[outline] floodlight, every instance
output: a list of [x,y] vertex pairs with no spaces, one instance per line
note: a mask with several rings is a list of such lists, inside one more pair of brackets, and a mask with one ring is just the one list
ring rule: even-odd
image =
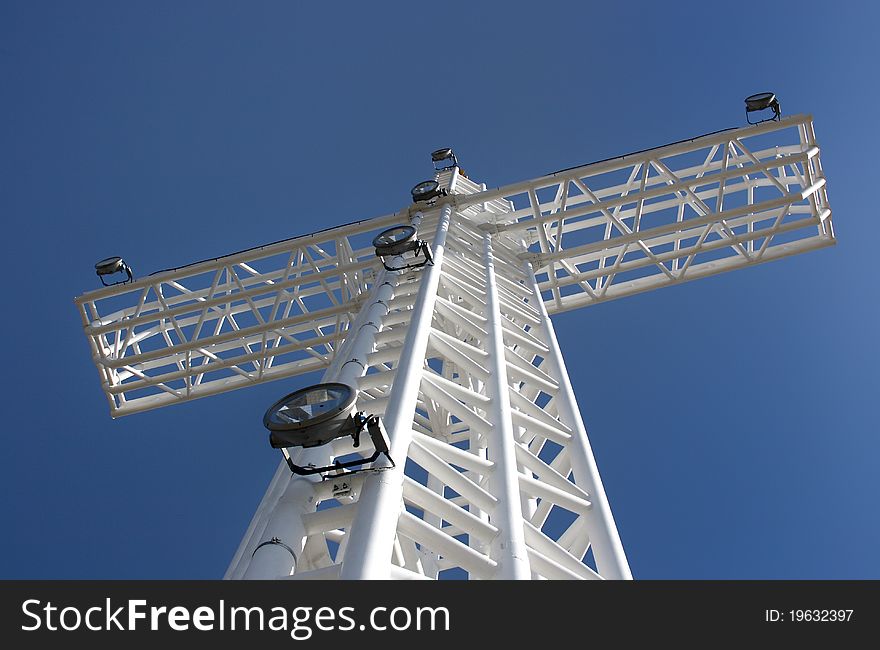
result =
[[[120,256],[113,256],[103,259],[95,264],[96,272],[104,286],[110,286],[133,281],[132,271]],[[112,275],[116,273],[126,273],[126,279],[115,282],[108,283],[104,281],[104,276]]]
[[356,391],[346,384],[338,383],[326,383],[312,386],[298,390],[279,400],[269,408],[263,418],[264,426],[270,430],[270,443],[273,448],[283,448],[296,446],[311,447],[324,444],[332,440],[352,433],[351,421],[355,411]]
[[[751,95],[745,99],[747,122],[750,124],[757,124],[772,120],[779,120],[781,115],[780,106],[775,94],[771,92],[763,92]],[[768,118],[754,122],[749,121],[749,113],[764,110],[770,108],[774,113],[773,117]]]
[[[305,475],[342,470],[371,463],[383,454],[395,465],[389,454],[390,443],[379,418],[356,411],[357,391],[347,384],[332,382],[310,386],[296,391],[275,402],[266,412],[263,419],[264,426],[270,431],[270,444],[272,448],[280,449],[291,471],[300,475]],[[292,447],[315,447],[326,444],[338,438],[352,436],[356,448],[360,443],[360,434],[366,430],[374,447],[374,453],[366,458],[361,457],[345,462],[336,461],[332,465],[321,467],[310,466],[301,467],[294,464],[288,449]],[[371,468],[377,471],[386,468]]]
[[[383,265],[387,271],[397,271],[408,269],[419,268],[428,264],[433,264],[433,257],[427,242],[420,240],[416,237],[416,229],[409,225],[397,225],[383,231],[373,239],[373,246],[377,257],[383,258]],[[395,267],[388,265],[384,258],[403,255],[408,252],[413,252],[416,259],[421,252],[424,258],[422,262],[410,263]]]
[[417,248],[416,230],[413,226],[407,225],[397,225],[383,231],[373,239],[373,245],[376,250],[376,255],[381,257],[388,256],[399,255]]
[[426,180],[413,187],[411,191],[412,198],[414,202],[426,202],[443,195],[443,191],[440,188],[439,183],[435,180]]
[[436,150],[431,153],[432,162],[434,163],[435,170],[440,171],[459,166],[456,156],[451,148],[442,148]]

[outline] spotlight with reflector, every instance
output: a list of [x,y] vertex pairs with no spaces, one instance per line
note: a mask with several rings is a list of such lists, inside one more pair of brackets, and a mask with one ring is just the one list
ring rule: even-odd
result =
[[[296,391],[275,402],[266,412],[263,419],[264,426],[270,431],[270,446],[280,450],[292,472],[299,475],[305,475],[342,470],[374,462],[383,453],[394,467],[394,463],[389,454],[390,443],[379,418],[356,411],[357,391],[347,384],[332,382],[307,387]],[[310,448],[326,444],[338,438],[352,436],[354,448],[359,446],[361,433],[366,430],[374,446],[374,452],[371,456],[344,462],[335,461],[332,465],[321,467],[295,465],[287,449],[294,447]]]
[[[373,239],[376,256],[382,258],[385,269],[389,271],[396,271],[421,267],[427,264],[433,264],[433,258],[428,243],[418,239],[416,235],[416,229],[409,225],[397,225],[383,231]],[[385,257],[401,256],[408,252],[413,252],[416,258],[421,253],[424,257],[423,261],[398,267],[389,266],[385,261]]]
[[431,153],[432,162],[434,163],[435,170],[440,171],[452,168],[458,166],[458,162],[456,156],[451,148],[442,148],[436,150]]
[[[764,92],[751,95],[745,99],[747,122],[752,125],[773,120],[779,120],[781,115],[780,105],[774,93],[770,92]],[[749,118],[750,113],[764,110],[769,108],[773,110],[773,116],[756,122],[751,122]]]
[[435,180],[426,180],[414,186],[411,191],[411,194],[413,202],[427,202],[437,198],[445,193],[440,187],[438,182]]
[[416,234],[416,230],[413,226],[407,225],[397,225],[383,231],[373,239],[373,246],[375,247],[377,256],[383,257],[387,256],[400,255],[415,248],[413,244],[417,243]]
[[[96,273],[104,286],[112,286],[133,281],[132,270],[124,261],[120,256],[113,256],[103,259],[95,264]],[[114,282],[108,283],[104,281],[104,276],[112,275],[118,273],[125,273],[127,277],[125,279]]]

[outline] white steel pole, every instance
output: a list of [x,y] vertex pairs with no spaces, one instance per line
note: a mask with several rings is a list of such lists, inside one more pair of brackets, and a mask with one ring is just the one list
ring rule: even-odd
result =
[[[291,474],[287,487],[274,508],[262,536],[263,541],[256,548],[244,574],[244,579],[273,579],[289,575],[294,568],[301,554],[306,536],[302,516],[315,510],[317,503],[314,486],[322,481],[320,475],[300,476]],[[323,380],[345,383],[357,391],[357,379],[365,373],[367,356],[373,349],[375,334],[380,330],[382,317],[388,312],[388,304],[393,296],[393,288],[384,271],[379,278],[374,299],[365,306],[354,326],[358,328],[343,346],[339,358],[346,358],[341,366],[330,368]],[[294,462],[301,466],[310,465],[325,466],[331,463],[331,445],[303,449]]]
[[509,390],[502,330],[500,304],[496,280],[491,238],[489,232],[483,235],[483,255],[487,296],[486,313],[488,332],[487,350],[491,361],[490,374],[486,382],[487,395],[491,400],[487,406],[487,414],[492,427],[488,434],[488,459],[495,463],[489,477],[490,490],[499,500],[490,516],[490,522],[500,531],[491,543],[491,556],[498,564],[497,579],[527,580],[532,577],[525,538],[512,424]]
[[559,418],[572,429],[572,438],[569,447],[569,455],[576,484],[590,494],[591,511],[585,518],[585,527],[589,536],[598,571],[604,578],[631,580],[632,576],[604,489],[581,415],[574,394],[553,326],[541,296],[532,266],[527,261],[524,266],[526,275],[536,298],[536,307],[540,312],[545,338],[545,343],[549,350],[546,358],[550,372],[554,373],[559,382],[559,388],[555,401]]
[[[433,243],[433,265],[424,267],[419,293],[414,304],[409,328],[400,353],[398,367],[383,420],[391,442],[390,455],[397,463],[396,467],[368,477],[365,481],[351,528],[340,575],[341,579],[389,579],[391,559],[401,504],[404,476],[404,467],[412,437],[413,418],[423,373],[424,363],[442,267],[444,248],[452,211],[448,203],[442,207]],[[456,167],[450,187],[453,187],[458,172]]]

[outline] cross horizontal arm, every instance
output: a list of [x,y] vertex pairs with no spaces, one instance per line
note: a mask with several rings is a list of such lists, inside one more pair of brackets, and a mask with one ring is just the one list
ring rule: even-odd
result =
[[835,241],[823,172],[810,116],[801,115],[758,125],[724,131],[498,188],[453,198],[459,210],[501,199],[511,206],[510,212],[484,224],[484,228],[528,246],[519,258],[531,262],[536,271],[540,290],[550,313],[568,310],[832,245]]
[[75,300],[113,416],[116,417],[328,367],[382,265],[370,243],[373,233],[403,218],[397,213],[154,274],[128,284],[112,286],[84,294]]
[[[810,116],[794,116],[775,122],[724,131],[490,190],[458,174],[456,191],[423,208],[428,232],[443,206],[449,204],[533,267],[546,308],[552,314],[832,245],[835,241],[822,166]],[[86,293],[75,301],[114,417],[327,367],[381,266],[370,237],[382,229],[408,220],[412,206],[399,212],[231,254]],[[436,310],[479,337],[485,334],[485,321],[440,296]],[[476,273],[451,263],[444,285],[482,303],[465,285]],[[499,290],[512,290],[503,275],[498,275]],[[442,186],[448,185],[450,170],[436,176]],[[523,336],[505,326],[504,340]]]

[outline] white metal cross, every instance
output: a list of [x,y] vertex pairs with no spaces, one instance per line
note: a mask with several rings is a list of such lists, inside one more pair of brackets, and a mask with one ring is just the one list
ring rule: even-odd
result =
[[[381,416],[391,436],[392,469],[331,480],[294,476],[281,464],[227,572],[227,577],[374,578],[627,578],[631,577],[549,315],[830,245],[835,242],[819,153],[809,115],[729,130],[491,190],[464,177],[457,166],[438,173],[437,180],[448,194],[429,204],[416,203],[396,213],[210,260],[85,294],[76,300],[114,418],[324,368],[325,381],[347,382],[358,390],[358,410]],[[376,232],[397,224],[414,224],[433,252],[434,265],[400,271],[386,271],[369,242]],[[301,453],[297,462],[323,464],[360,452],[345,438]]]

